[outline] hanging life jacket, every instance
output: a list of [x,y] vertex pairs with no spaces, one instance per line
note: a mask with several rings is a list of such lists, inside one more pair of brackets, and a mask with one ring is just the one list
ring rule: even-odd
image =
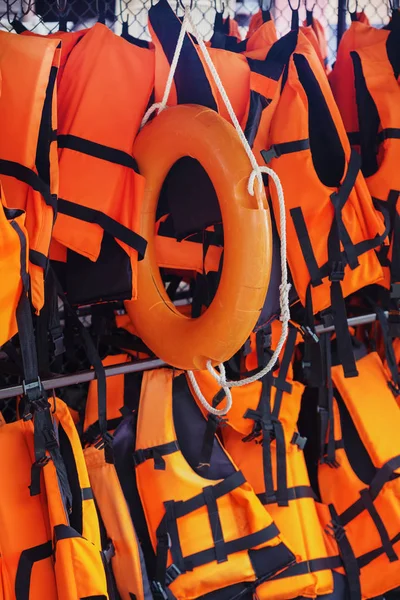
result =
[[[295,559],[282,540],[278,530],[240,471],[236,468],[215,437],[210,465],[203,476],[197,469],[200,446],[206,423],[192,397],[184,375],[174,374],[172,370],[163,369],[144,373],[137,422],[137,430],[133,460],[135,475],[125,474],[131,479],[135,477],[155,558],[153,569],[153,586],[156,598],[232,598],[245,593],[258,578],[267,579],[286,567]],[[118,447],[118,432],[123,437],[123,423],[116,433],[116,447]],[[150,477],[152,486],[147,485]]]
[[389,210],[391,247],[385,251],[381,259],[383,264],[390,267],[390,274],[387,273],[386,286],[400,281],[400,175],[397,168],[397,161],[400,149],[400,89],[398,81],[400,70],[400,53],[394,44],[399,48],[399,30],[382,31],[370,27],[360,31],[370,42],[364,42],[350,54],[353,65],[356,101],[357,105],[359,139],[363,173],[369,190],[375,203],[384,209]]
[[44,272],[46,268],[53,225],[57,213],[58,169],[56,136],[57,126],[56,95],[56,81],[59,58],[59,40],[53,39],[19,36],[5,32],[0,32],[0,69],[2,80],[0,100],[0,176],[8,207],[14,209],[23,209],[26,214],[26,227],[29,237],[29,271],[31,279],[31,292],[33,305],[37,312],[42,308],[44,301]]
[[[97,24],[72,48],[65,66],[59,88],[58,108],[59,114],[58,136],[60,175],[59,215],[54,229],[54,238],[61,244],[94,262],[103,257],[102,278],[108,263],[105,256],[117,252],[120,246],[123,250],[120,260],[126,264],[124,272],[128,281],[125,295],[121,299],[135,297],[137,260],[143,257],[147,243],[138,233],[144,183],[132,154],[133,144],[152,92],[154,79],[154,52],[138,47],[115,35],[105,25]],[[108,298],[106,289],[98,292],[98,299]],[[114,274],[108,271],[112,279]]]
[[[357,153],[351,152],[344,129],[324,72],[312,47],[301,32],[293,31],[286,36],[289,44],[296,44],[288,64],[287,77],[272,119],[268,149],[262,152],[263,158],[280,177],[285,194],[287,221],[287,237],[292,241],[288,248],[288,262],[298,296],[308,315],[334,307],[333,319],[341,351],[342,363],[348,377],[356,374],[354,360],[349,349],[350,344],[343,298],[364,286],[382,280],[383,273],[374,249],[379,248],[387,237],[387,231],[375,210],[360,170],[360,161]],[[276,218],[279,213],[278,195],[273,187],[270,192]],[[301,173],[302,186],[292,174]],[[317,204],[309,198],[318,198]]]
[[374,351],[357,361],[358,378],[345,380],[339,367],[332,366],[333,395],[333,424],[335,455],[335,464],[320,464],[318,474],[320,491],[323,502],[329,505],[331,520],[328,531],[337,541],[346,571],[352,598],[369,598],[382,595],[400,585],[399,553],[400,549],[400,506],[398,501],[400,490],[400,447],[397,434],[400,423],[399,408],[388,386],[382,361]]
[[317,40],[319,48],[319,54],[322,58],[323,66],[327,74],[329,74],[331,70],[328,63],[328,43],[326,37],[325,28],[318,19],[313,16],[313,11],[306,10],[306,21],[302,24],[306,26],[311,26]]
[[[97,381],[92,381],[89,387],[83,431],[83,437],[86,446],[83,450],[91,486],[98,511],[102,536],[103,551],[109,559],[115,584],[121,600],[153,600],[142,553],[115,467],[105,460],[105,449],[98,448],[95,442],[99,435],[98,416]],[[129,374],[107,377],[107,429],[111,435],[122,420],[125,410],[129,410],[125,402],[134,392],[131,383],[136,383]],[[127,355],[108,356],[102,363],[106,366],[130,361]]]
[[[328,556],[316,506],[316,497],[311,487],[303,454],[303,449],[307,440],[298,433],[296,425],[304,387],[300,382],[294,381],[291,362],[297,335],[296,329],[291,328],[281,360],[279,370],[254,383],[232,389],[233,406],[224,419],[208,415],[208,427],[215,423],[214,433],[219,424],[225,449],[242,472],[290,545],[296,555],[298,562],[270,580],[257,587],[256,594],[258,599],[284,600],[288,598],[305,597],[313,598],[318,595],[332,593],[333,587],[332,568],[341,565],[340,556]],[[214,405],[223,400],[218,384],[208,371],[196,372],[196,379],[206,399]],[[280,326],[274,326],[272,348],[279,337]],[[203,456],[202,461],[207,462],[207,456]]]
[[0,347],[17,333],[16,311],[19,302],[23,287],[22,277],[27,277],[28,245],[27,232],[25,228],[25,214],[22,210],[5,208],[4,202],[4,192],[0,183],[0,230],[1,262],[2,284],[0,294]]

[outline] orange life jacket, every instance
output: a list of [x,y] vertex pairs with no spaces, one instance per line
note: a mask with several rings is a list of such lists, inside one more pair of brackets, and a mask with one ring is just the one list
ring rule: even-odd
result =
[[[84,440],[88,442],[90,437],[92,443],[84,449],[84,455],[93,493],[98,509],[103,537],[103,549],[106,545],[117,590],[122,600],[131,600],[133,596],[138,600],[151,600],[152,596],[141,549],[133,525],[129,511],[114,465],[105,460],[105,451],[92,444],[98,435],[98,415],[97,382],[93,381],[90,385],[86,404],[83,431]],[[112,434],[121,421],[126,399],[133,393],[130,384],[132,378],[128,375],[116,375],[107,378],[107,429]],[[116,356],[108,356],[103,362],[104,366],[123,363],[130,360],[126,354]]]
[[[29,270],[31,278],[31,291],[34,308],[39,312],[44,302],[44,270],[46,266],[53,226],[57,211],[58,169],[56,138],[57,123],[56,98],[56,79],[59,60],[58,40],[54,39],[27,37],[0,31],[0,69],[2,77],[2,88],[0,99],[0,174],[8,208],[23,209],[26,213],[26,227],[29,237]],[[21,88],[21,79],[24,84]]]
[[380,253],[382,264],[391,268],[385,270],[385,286],[389,288],[391,282],[400,281],[400,263],[398,247],[400,242],[399,202],[400,178],[395,167],[396,161],[396,152],[399,147],[399,130],[400,112],[398,108],[400,97],[398,79],[400,68],[396,50],[396,40],[398,36],[397,18],[393,30],[379,30],[354,20],[340,43],[337,63],[334,68],[336,72],[331,82],[338,105],[342,112],[350,141],[361,152],[362,168],[370,193],[378,207],[389,212],[391,246]]
[[140,48],[115,35],[104,25],[96,24],[74,47],[68,57],[60,84],[58,105],[59,117],[58,137],[60,174],[59,214],[54,230],[54,238],[64,246],[94,261],[98,260],[103,243],[103,254],[111,249],[105,246],[104,233],[117,242],[129,257],[131,273],[131,297],[136,297],[136,262],[145,253],[146,243],[138,234],[141,205],[145,180],[138,174],[136,164],[132,154],[133,143],[152,92],[154,77],[154,53],[148,49]]
[[[268,149],[262,152],[264,159],[279,175],[284,190],[287,219],[288,260],[296,291],[303,306],[312,314],[334,305],[334,320],[342,355],[346,357],[343,361],[348,376],[356,373],[353,359],[348,351],[349,341],[343,298],[364,286],[382,280],[383,272],[373,248],[380,248],[388,233],[376,212],[360,169],[360,161],[357,153],[351,152],[347,137],[324,72],[312,47],[301,32],[292,31],[287,37],[287,43],[293,47],[288,66],[287,77],[272,119]],[[278,194],[273,186],[270,191],[277,222],[279,218]],[[301,174],[301,185],[293,173]]]
[[315,31],[312,25],[307,25],[300,26],[300,29],[305,36],[311,44],[323,67],[325,70],[325,60],[322,54],[321,47]]
[[[296,330],[291,328],[278,370],[259,381],[237,388],[232,388],[233,406],[223,420],[210,415],[207,423],[222,423],[221,432],[225,449],[243,473],[287,540],[296,555],[298,562],[273,579],[256,588],[257,598],[283,600],[287,598],[308,597],[331,593],[333,588],[332,568],[340,566],[340,557],[328,555],[316,507],[316,497],[311,487],[303,454],[306,438],[301,437],[297,430],[297,423],[304,386],[293,378],[291,361],[297,336]],[[196,372],[196,379],[207,400],[215,405],[222,399],[218,384],[208,371]],[[277,343],[281,329],[278,323],[274,323],[272,347]],[[205,463],[209,459],[205,456],[201,458]]]
[[[1,563],[0,589],[7,600],[29,598],[35,600],[46,597],[50,600],[74,600],[85,597],[96,596],[107,599],[107,584],[101,556],[100,535],[96,511],[78,435],[66,405],[59,399],[51,400],[51,409],[46,411],[47,429],[43,430],[49,438],[42,458],[41,493],[33,496],[34,489],[29,485],[32,469],[37,469],[39,465],[35,461],[33,421],[23,419],[0,426],[0,444],[5,452],[1,467],[3,501],[0,510],[1,532],[0,537]],[[16,513],[10,518],[11,505]]]
[[357,361],[358,378],[345,380],[339,366],[332,366],[333,396],[332,401],[335,462],[320,464],[318,474],[320,491],[323,502],[329,505],[332,519],[328,529],[336,539],[343,559],[352,598],[372,598],[400,586],[399,554],[400,550],[400,508],[399,501],[400,447],[397,434],[400,424],[399,408],[387,384],[384,368],[378,355],[373,352]]
[[260,9],[255,13],[251,16],[247,33],[246,38],[250,38],[253,34],[257,32],[262,25],[272,20],[271,17],[270,11],[268,10],[265,11]]
[[10,339],[17,331],[16,311],[23,288],[23,278],[27,279],[28,251],[28,239],[25,227],[25,213],[18,209],[9,209],[4,206],[4,193],[0,184],[0,233],[2,285],[0,295],[0,346]]
[[[246,588],[260,577],[269,578],[284,568],[295,559],[284,543],[275,524],[257,499],[251,487],[215,438],[210,466],[203,477],[196,469],[199,445],[206,423],[191,395],[185,376],[166,369],[144,373],[137,422],[137,430],[134,456],[136,483],[145,515],[147,526],[156,558],[155,580],[153,585],[158,592],[167,589],[177,598],[197,598],[223,588],[231,596],[245,592]],[[176,427],[179,419],[179,436]],[[147,485],[150,478],[153,485]]]

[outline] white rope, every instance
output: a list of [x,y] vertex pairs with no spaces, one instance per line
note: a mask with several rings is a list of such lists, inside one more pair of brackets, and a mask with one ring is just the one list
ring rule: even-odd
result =
[[154,103],[146,112],[142,120],[140,128],[143,128],[153,113],[157,110],[157,115],[161,113],[167,107],[167,103],[169,98],[175,73],[184,42],[185,35],[187,31],[187,26],[189,13],[189,9],[186,9],[180,32],[174,54],[167,80],[164,92],[163,97],[160,103]]
[[283,189],[278,175],[268,167],[260,167],[239,123],[227,94],[205,44],[187,6],[181,28],[162,101],[153,105],[146,113],[142,121],[142,128],[156,109],[159,113],[166,108],[175,72],[182,49],[184,38],[190,24],[204,58],[234,126],[253,169],[249,178],[247,189],[250,195],[254,196],[255,179],[257,179],[260,193],[256,196],[259,210],[264,210],[262,189],[263,185],[262,173],[267,173],[273,181],[277,191],[280,217],[281,263],[280,308],[281,312],[282,330],[278,344],[269,362],[261,371],[250,377],[237,381],[227,381],[224,364],[220,363],[217,372],[212,366],[211,361],[207,361],[207,368],[225,392],[226,398],[226,406],[220,410],[211,406],[202,393],[192,370],[187,372],[194,391],[202,404],[210,413],[221,416],[227,413],[232,405],[232,397],[230,388],[242,386],[256,381],[273,369],[287,338],[290,315],[289,295],[290,285],[288,281],[287,261],[286,215]]

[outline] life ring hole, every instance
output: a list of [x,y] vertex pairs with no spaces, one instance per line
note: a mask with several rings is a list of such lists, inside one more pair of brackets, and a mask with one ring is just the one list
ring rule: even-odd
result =
[[189,156],[184,156],[173,164],[164,181],[159,197],[156,215],[156,254],[161,276],[167,293],[179,312],[192,318],[200,316],[211,303],[217,290],[222,270],[224,238],[221,213],[217,195],[210,177],[199,161]]

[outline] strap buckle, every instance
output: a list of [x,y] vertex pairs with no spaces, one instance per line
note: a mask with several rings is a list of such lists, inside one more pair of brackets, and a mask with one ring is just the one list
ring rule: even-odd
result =
[[173,563],[167,568],[165,581],[167,586],[171,585],[176,579],[178,576],[182,574],[182,573],[178,567]]
[[132,456],[134,465],[136,467],[143,463],[148,459],[147,454],[145,450],[143,449],[139,449],[139,450],[134,451]]
[[281,153],[278,147],[274,145],[273,145],[267,150],[262,150],[261,153],[265,163],[268,164],[272,160],[281,156]]
[[102,549],[102,553],[105,559],[108,564],[111,562],[111,557],[112,559],[115,555],[115,548],[111,540],[108,540],[108,542],[107,546],[103,551]]
[[326,533],[337,540],[339,543],[346,535],[346,531],[344,527],[335,519],[332,519],[330,523],[329,522],[325,530]]
[[57,357],[61,355],[65,352],[64,336],[63,333],[58,334],[58,336],[56,333],[52,334],[53,352],[54,357]]
[[338,282],[343,281],[345,273],[344,272],[344,265],[342,261],[333,261],[331,267],[331,271],[329,275],[329,280],[333,282]]
[[151,583],[153,594],[155,600],[168,600],[168,595],[165,590],[161,583],[159,581],[153,580]]
[[294,432],[291,440],[291,444],[296,445],[298,446],[300,450],[304,450],[305,446],[307,442],[307,437],[302,437],[298,432]]
[[400,395],[400,390],[399,386],[394,384],[392,381],[388,381],[388,386],[396,398],[397,397]]
[[307,325],[300,325],[300,330],[304,340],[307,340],[315,343],[319,343],[319,339],[317,334],[313,331],[311,327]]

